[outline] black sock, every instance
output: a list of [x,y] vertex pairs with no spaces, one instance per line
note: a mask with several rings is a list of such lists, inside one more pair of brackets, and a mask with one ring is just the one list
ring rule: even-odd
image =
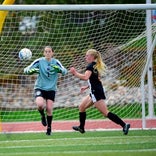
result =
[[86,112],[79,112],[79,116],[80,126],[81,129],[84,129],[86,117]]
[[41,116],[45,116],[44,111],[44,109],[40,110],[38,108],[38,110],[41,115]]
[[116,114],[109,112],[107,116],[108,118],[117,124],[121,125],[123,128],[125,125],[125,123],[122,119],[121,121],[121,117],[120,119]]
[[50,127],[51,129],[51,124],[52,122],[53,116],[48,116],[47,114],[47,127]]

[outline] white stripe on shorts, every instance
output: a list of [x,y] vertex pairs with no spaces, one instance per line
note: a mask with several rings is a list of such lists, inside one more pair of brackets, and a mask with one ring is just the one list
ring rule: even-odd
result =
[[91,89],[91,85],[89,80],[88,79],[88,83],[90,91],[90,95],[93,102],[93,103],[97,102],[95,95],[92,93]]
[[90,92],[91,100],[92,98],[93,103],[97,102],[95,95]]

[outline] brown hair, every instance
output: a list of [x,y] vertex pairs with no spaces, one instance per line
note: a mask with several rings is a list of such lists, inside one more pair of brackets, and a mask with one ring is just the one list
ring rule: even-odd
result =
[[45,51],[45,48],[49,48],[53,51],[51,52],[54,52],[53,48],[50,46],[45,46],[44,49]]

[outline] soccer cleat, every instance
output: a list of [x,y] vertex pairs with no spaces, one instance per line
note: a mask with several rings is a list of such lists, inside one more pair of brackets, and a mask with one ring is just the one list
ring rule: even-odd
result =
[[46,135],[51,135],[51,127],[48,127],[47,130]]
[[81,133],[85,133],[85,130],[81,128],[78,126],[74,126],[72,127],[75,131],[79,131]]
[[43,126],[47,126],[47,124],[45,116],[42,116],[41,118],[41,122]]
[[127,122],[123,128],[123,132],[126,136],[127,135],[130,127],[130,124],[127,124]]

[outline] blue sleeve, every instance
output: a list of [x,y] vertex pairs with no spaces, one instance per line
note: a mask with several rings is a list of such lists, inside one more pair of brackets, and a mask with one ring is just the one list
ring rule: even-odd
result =
[[30,64],[30,65],[25,68],[24,69],[24,73],[26,74],[30,71],[28,70],[35,69],[39,69],[39,63],[40,59],[37,59]]

